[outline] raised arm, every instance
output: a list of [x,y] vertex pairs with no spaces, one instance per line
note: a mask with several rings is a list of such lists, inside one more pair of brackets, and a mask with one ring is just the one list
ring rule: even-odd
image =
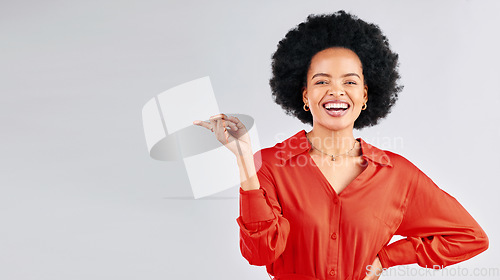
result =
[[466,260],[475,256],[487,249],[489,242],[486,234],[480,226],[456,199],[441,189],[424,173],[416,167],[413,181],[412,179],[410,194],[404,214],[403,220],[395,234],[407,237],[386,246],[378,254],[384,268],[399,265],[417,263],[420,267],[441,268]]
[[240,248],[243,256],[253,265],[266,265],[275,261],[284,251],[290,228],[289,223],[281,214],[281,208],[278,202],[272,177],[268,167],[262,160],[260,151],[253,155],[250,140],[246,127],[238,118],[220,114],[210,117],[209,122],[197,120],[192,123],[206,128],[214,132],[216,138],[236,156],[239,169],[241,185],[240,192],[240,215],[237,219],[240,229]]

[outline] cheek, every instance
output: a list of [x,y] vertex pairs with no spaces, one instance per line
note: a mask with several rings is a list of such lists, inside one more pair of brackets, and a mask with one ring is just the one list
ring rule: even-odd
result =
[[308,98],[310,102],[314,104],[318,104],[320,101],[322,97],[321,93],[316,89],[308,89],[307,92],[307,100]]
[[352,101],[353,101],[355,105],[359,105],[361,106],[364,102],[365,101],[364,94],[364,90],[357,90],[352,96]]

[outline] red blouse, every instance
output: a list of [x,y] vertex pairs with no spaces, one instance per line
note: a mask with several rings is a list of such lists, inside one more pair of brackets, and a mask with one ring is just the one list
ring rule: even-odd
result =
[[[353,279],[360,280],[364,278],[377,254],[384,268],[399,265],[417,263],[420,267],[446,266],[466,260],[486,250],[489,244],[487,236],[478,224],[456,199],[438,187],[430,178],[404,157],[393,152],[381,150],[357,138],[361,142],[362,156],[368,163],[366,169],[343,190],[337,195],[308,152],[311,147],[303,130],[271,148],[265,148],[254,154],[257,175],[261,186],[258,190],[243,191],[240,187],[240,215],[237,219],[240,229],[240,248],[243,256],[253,265],[266,265],[268,273],[279,279]],[[407,237],[388,245],[394,234]]]

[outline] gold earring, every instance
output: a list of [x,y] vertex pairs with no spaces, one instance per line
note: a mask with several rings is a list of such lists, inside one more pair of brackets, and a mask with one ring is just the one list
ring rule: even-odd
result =
[[364,103],[361,109],[364,110],[366,110],[367,106],[367,105],[368,104]]
[[[303,107],[304,111],[309,111],[309,107],[307,103],[305,103]],[[307,110],[306,108],[307,106]]]

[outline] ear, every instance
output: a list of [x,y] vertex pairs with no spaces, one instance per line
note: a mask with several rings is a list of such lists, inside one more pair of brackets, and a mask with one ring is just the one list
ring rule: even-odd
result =
[[366,84],[364,87],[364,95],[363,97],[365,101],[365,104],[368,100],[368,87]]
[[303,87],[302,90],[303,102],[306,103],[308,98],[307,91],[306,87]]

